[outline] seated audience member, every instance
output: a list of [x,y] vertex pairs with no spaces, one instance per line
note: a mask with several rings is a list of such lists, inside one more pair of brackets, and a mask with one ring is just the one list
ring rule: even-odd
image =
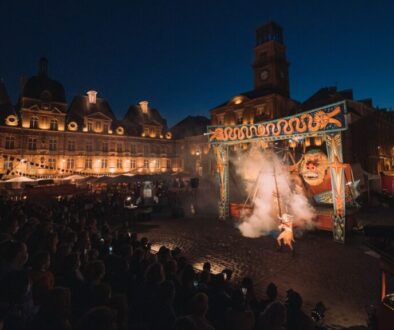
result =
[[16,218],[12,218],[10,219],[6,219],[6,220],[1,222],[2,226],[1,227],[1,232],[9,239],[15,239],[15,237],[17,234],[19,230],[19,223],[17,219]]
[[53,273],[49,271],[50,265],[50,254],[47,252],[39,252],[34,256],[32,264],[32,268],[29,273],[32,284],[33,295],[34,303],[39,306],[48,293],[50,289],[54,288],[54,278]]
[[173,330],[199,330],[195,324],[190,318],[186,317],[181,317],[176,320]]
[[16,329],[25,330],[30,323],[38,309],[34,305],[31,289],[31,283],[27,271],[20,271],[8,272],[1,282],[0,299],[1,308],[4,313],[4,325],[5,329]]
[[260,312],[264,312],[265,308],[270,304],[276,300],[277,296],[277,288],[275,284],[271,282],[272,283],[269,283],[266,289],[265,296],[263,299],[261,299],[258,305],[258,311]]
[[111,299],[112,294],[110,286],[104,283],[101,283],[97,284],[92,287],[91,298],[91,308],[95,307],[104,306],[109,306]]
[[206,317],[206,314],[208,310],[208,297],[206,294],[202,293],[198,293],[192,298],[191,303],[191,314],[187,316],[191,320],[192,320],[198,330],[211,330],[215,329],[210,323]]
[[258,307],[258,301],[255,294],[254,285],[253,280],[249,277],[244,277],[242,281],[241,285],[244,290],[245,294],[246,303],[252,310],[256,310]]
[[221,273],[213,276],[211,281],[212,285],[210,292],[210,300],[211,302],[209,312],[209,318],[214,326],[218,330],[225,330],[225,325],[223,321],[225,319],[228,308],[232,308],[232,303],[231,298],[228,293],[226,289],[226,282],[224,279],[224,275]]
[[260,314],[258,319],[257,324],[256,330],[285,330],[286,320],[286,309],[284,305],[280,302],[274,301],[265,308],[264,312]]
[[45,299],[42,303],[39,311],[34,318],[32,323],[31,330],[72,330],[70,319],[70,292],[67,288],[56,287],[49,291],[49,292]]
[[194,284],[196,279],[196,275],[194,270],[192,266],[187,263],[183,268],[181,275],[181,285],[176,293],[175,300],[175,308],[177,312],[177,315],[184,315],[188,314],[188,309],[189,303],[192,298],[196,292],[196,288]]
[[173,306],[173,303],[175,295],[175,289],[174,284],[170,281],[166,281],[161,283],[158,294],[158,299],[152,307],[152,317],[151,330],[172,330],[174,326],[176,318],[175,313]]
[[291,289],[287,291],[286,308],[286,313],[287,317],[286,328],[288,330],[306,330],[315,329],[315,325],[310,317],[301,310],[303,301],[299,293]]
[[97,307],[90,310],[82,317],[77,326],[76,330],[117,330],[116,319],[116,314],[110,308],[106,307]]
[[4,277],[8,273],[14,271],[18,271],[22,270],[28,259],[28,252],[26,244],[21,242],[13,241],[10,241],[3,243],[2,251],[2,255],[0,269],[0,279]]
[[177,261],[172,259],[167,261],[164,269],[165,273],[165,276],[166,280],[172,281],[177,291],[180,286],[180,282],[177,273]]
[[79,291],[74,293],[76,294],[74,301],[75,301],[75,306],[73,306],[76,314],[75,316],[78,318],[82,315],[89,309],[92,304],[92,293],[94,286],[100,284],[105,274],[105,266],[103,262],[99,260],[88,264],[86,269],[85,276],[85,280]]
[[241,289],[239,289],[234,291],[232,298],[232,306],[227,310],[226,317],[225,321],[227,330],[252,330],[255,324],[255,320],[253,312],[247,308],[246,303],[245,296]]

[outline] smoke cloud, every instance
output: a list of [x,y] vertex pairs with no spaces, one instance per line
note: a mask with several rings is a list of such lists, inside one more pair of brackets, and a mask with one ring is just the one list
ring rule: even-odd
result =
[[315,215],[315,211],[308,201],[304,194],[302,181],[298,175],[292,177],[289,172],[287,166],[283,164],[275,153],[271,151],[263,151],[256,147],[250,150],[248,155],[239,156],[237,160],[233,161],[236,167],[237,174],[243,179],[249,198],[248,204],[254,204],[252,211],[245,210],[241,214],[241,223],[239,228],[243,236],[250,237],[256,237],[267,235],[272,231],[277,229],[280,221],[277,216],[280,214],[287,213],[294,216],[293,223],[295,227],[303,229],[311,229],[313,226],[312,220]]

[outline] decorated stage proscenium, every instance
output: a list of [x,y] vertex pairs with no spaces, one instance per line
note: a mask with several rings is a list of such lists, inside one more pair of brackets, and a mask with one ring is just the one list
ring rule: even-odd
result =
[[345,187],[345,170],[346,164],[343,163],[341,132],[348,129],[346,118],[346,102],[340,102],[291,116],[269,121],[252,124],[207,126],[209,142],[214,149],[217,161],[217,167],[220,185],[219,208],[219,217],[223,219],[229,219],[229,146],[246,143],[263,144],[267,147],[270,141],[289,140],[289,145],[295,141],[303,141],[313,138],[326,143],[327,161],[331,179],[331,198],[333,207],[332,222],[333,236],[336,241],[344,242],[345,238],[346,210]]

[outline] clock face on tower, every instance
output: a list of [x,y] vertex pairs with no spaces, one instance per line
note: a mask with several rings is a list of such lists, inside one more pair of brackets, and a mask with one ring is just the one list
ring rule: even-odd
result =
[[263,70],[262,72],[261,70],[260,76],[261,80],[265,81],[266,80],[268,79],[269,75],[268,71],[267,70]]

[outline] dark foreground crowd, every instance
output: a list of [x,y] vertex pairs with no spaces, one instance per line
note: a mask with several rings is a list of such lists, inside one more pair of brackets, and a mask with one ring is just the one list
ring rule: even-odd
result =
[[313,318],[302,311],[302,297],[293,290],[288,290],[286,302],[282,303],[277,300],[277,289],[274,283],[269,284],[263,299],[257,299],[251,278],[245,278],[238,284],[231,280],[231,270],[225,270],[219,274],[212,274],[209,262],[205,262],[203,271],[197,273],[178,249],[170,250],[162,246],[157,253],[152,253],[148,238],[139,238],[133,231],[128,221],[118,222],[116,215],[120,204],[105,196],[82,196],[70,200],[41,204],[24,202],[11,202],[0,200],[0,329],[37,330],[62,330],[77,329],[84,330],[147,329],[158,330],[175,329],[179,330],[210,329],[224,330],[273,329],[297,329],[302,330],[315,329],[325,307],[317,308]]

